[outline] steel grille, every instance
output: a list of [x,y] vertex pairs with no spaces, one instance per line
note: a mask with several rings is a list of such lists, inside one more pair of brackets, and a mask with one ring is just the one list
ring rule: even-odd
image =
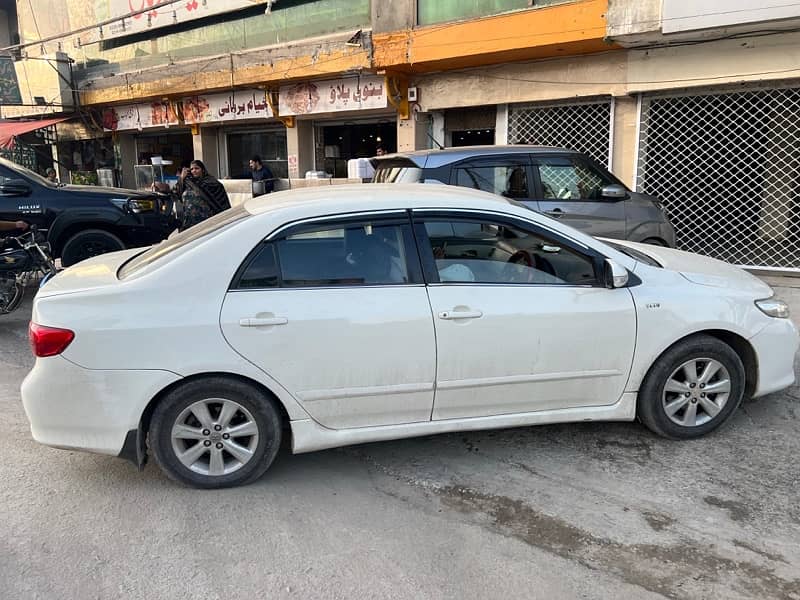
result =
[[637,174],[637,188],[662,200],[676,229],[678,247],[738,264],[786,270],[800,270],[800,87],[699,95],[643,98]]
[[538,145],[563,147],[586,153],[603,165],[610,167],[610,149],[611,103],[609,99],[585,103],[573,104],[540,105],[534,104],[511,106],[509,112],[508,135],[509,144],[524,143]]

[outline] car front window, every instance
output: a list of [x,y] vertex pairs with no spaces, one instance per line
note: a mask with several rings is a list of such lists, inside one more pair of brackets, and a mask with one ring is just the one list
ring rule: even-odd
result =
[[19,179],[21,176],[38,184],[47,187],[58,187],[57,183],[53,182],[42,176],[20,165],[14,164],[11,167],[4,159],[0,159],[0,177],[4,180],[15,179]]
[[526,230],[498,222],[470,220],[447,220],[431,219],[424,222],[440,283],[544,284],[571,285],[597,285],[593,261],[589,258],[558,243]]

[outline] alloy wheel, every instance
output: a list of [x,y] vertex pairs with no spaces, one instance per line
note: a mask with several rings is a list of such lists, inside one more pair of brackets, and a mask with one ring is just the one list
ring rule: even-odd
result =
[[716,360],[708,358],[699,358],[684,362],[667,378],[662,397],[662,407],[667,417],[674,423],[683,427],[695,427],[703,425],[714,419],[724,408],[729,398],[731,390],[731,381],[728,371],[723,364]]
[[250,462],[258,446],[259,430],[257,423],[252,414],[240,404],[228,399],[212,398],[195,402],[182,411],[175,421],[171,430],[172,447],[176,457],[187,468],[202,475],[215,476],[227,475],[240,469]]

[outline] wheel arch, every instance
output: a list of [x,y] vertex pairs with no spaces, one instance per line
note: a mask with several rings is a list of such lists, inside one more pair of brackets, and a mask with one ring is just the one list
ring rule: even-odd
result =
[[262,383],[247,376],[226,372],[204,372],[194,374],[174,381],[156,393],[146,405],[139,420],[135,436],[135,445],[133,441],[133,431],[129,432],[123,450],[120,454],[121,457],[131,461],[141,470],[147,462],[147,445],[146,440],[153,413],[158,405],[166,395],[185,384],[198,380],[213,377],[229,379],[250,385],[272,400],[280,416],[285,435],[291,436],[290,417],[280,397]]
[[104,220],[88,220],[86,221],[73,221],[70,223],[66,223],[57,229],[54,228],[49,234],[48,238],[51,244],[53,251],[53,257],[60,257],[64,246],[69,239],[79,232],[92,229],[105,231],[121,239],[124,244],[128,246],[129,242],[123,228],[118,226],[115,222]]
[[731,347],[741,360],[745,371],[745,383],[744,398],[751,397],[757,387],[758,379],[758,363],[756,354],[754,349],[748,340],[742,336],[732,331],[719,329],[706,329],[690,333],[674,341],[661,351],[650,364],[639,383],[639,387],[663,355],[679,344],[683,343],[689,339],[704,335],[715,338]]

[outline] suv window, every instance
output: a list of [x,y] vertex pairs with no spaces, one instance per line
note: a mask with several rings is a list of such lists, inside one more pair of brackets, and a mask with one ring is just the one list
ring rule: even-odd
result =
[[394,285],[411,283],[413,278],[409,275],[407,253],[410,230],[407,225],[352,221],[345,224],[331,224],[311,226],[285,236],[264,245],[244,270],[238,284],[238,288],[347,286],[370,285]]
[[602,196],[602,188],[613,183],[598,171],[580,159],[560,157],[543,157],[537,159],[539,173],[543,194],[543,199],[550,200],[599,200]]
[[592,259],[541,235],[518,227],[488,220],[459,219],[455,220],[439,219],[425,219],[424,224],[430,243],[440,282],[472,283],[596,285],[597,280]]
[[504,166],[459,166],[454,171],[454,179],[455,185],[481,190],[501,195],[510,198],[530,198],[526,167],[522,165],[506,165]]

